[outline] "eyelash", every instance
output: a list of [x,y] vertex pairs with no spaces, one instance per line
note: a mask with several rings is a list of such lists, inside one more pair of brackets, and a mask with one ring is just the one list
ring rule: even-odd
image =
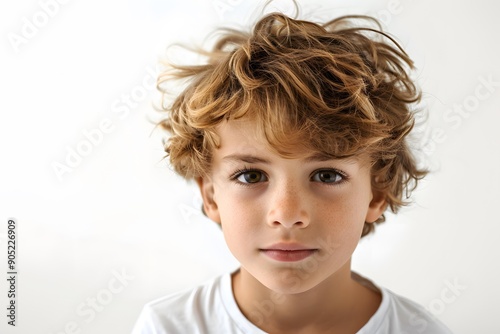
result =
[[235,171],[235,172],[231,174],[230,179],[231,180],[240,185],[248,187],[262,182],[252,183],[247,183],[239,181],[238,178],[242,175],[246,173],[254,172],[261,173],[264,175],[265,175],[263,172],[257,169],[245,168],[241,169],[239,169]]
[[[230,175],[230,180],[235,182],[240,185],[248,187],[258,184],[263,182],[256,182],[254,183],[242,182],[237,179],[244,174],[253,172],[262,173],[267,179],[267,175],[263,172],[261,170],[249,168],[242,168],[244,169],[239,169]],[[310,178],[311,179],[316,175],[321,172],[332,172],[341,177],[340,181],[330,183],[324,182],[318,182],[325,185],[330,186],[339,186],[344,183],[348,181],[348,177],[346,173],[337,169],[331,168],[325,169],[318,169],[312,172]]]

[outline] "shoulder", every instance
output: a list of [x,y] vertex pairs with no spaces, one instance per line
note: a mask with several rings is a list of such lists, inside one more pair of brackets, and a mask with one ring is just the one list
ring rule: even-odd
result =
[[[367,325],[372,324],[373,326],[367,333],[389,333],[412,334],[426,333],[427,334],[450,334],[452,333],[442,322],[420,305],[413,301],[397,294],[386,288],[380,287],[382,294],[382,302],[379,308]],[[365,333],[364,331],[359,333]]]
[[371,282],[364,278],[359,278],[364,280],[364,284],[368,285],[380,291],[382,295],[382,301],[377,311],[363,328],[356,334],[377,334],[388,333],[411,334],[418,334],[422,333],[431,334],[453,334],[442,322],[420,305],[413,301],[405,297],[399,295],[384,287],[376,286]]
[[223,275],[209,281],[195,288],[174,293],[147,303],[144,307],[134,327],[133,334],[155,334],[189,332],[189,333],[210,332],[212,314],[221,307],[218,302],[218,295]]
[[213,279],[193,289],[186,290],[157,299],[145,305],[134,327],[132,334],[203,333],[225,333],[229,334],[262,333],[252,325],[240,312],[232,295],[231,278],[229,273]]
[[382,288],[389,302],[388,316],[393,320],[394,326],[398,325],[401,330],[400,333],[416,333],[445,334],[451,334],[451,332],[442,322],[420,305],[409,299],[399,295],[387,289]]

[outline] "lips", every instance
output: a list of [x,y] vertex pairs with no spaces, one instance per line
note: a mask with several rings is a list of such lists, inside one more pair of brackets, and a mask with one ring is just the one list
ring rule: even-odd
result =
[[274,260],[284,262],[293,262],[302,260],[309,257],[316,253],[318,249],[297,243],[277,243],[259,250],[261,251],[261,253]]

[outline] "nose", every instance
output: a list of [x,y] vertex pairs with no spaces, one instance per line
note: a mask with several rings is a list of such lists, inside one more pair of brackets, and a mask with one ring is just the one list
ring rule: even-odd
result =
[[269,207],[268,214],[268,224],[273,227],[281,227],[289,229],[294,228],[304,228],[309,225],[310,219],[306,195],[303,191],[300,191],[295,187],[289,184],[282,187],[278,187],[273,192],[270,200],[268,203]]

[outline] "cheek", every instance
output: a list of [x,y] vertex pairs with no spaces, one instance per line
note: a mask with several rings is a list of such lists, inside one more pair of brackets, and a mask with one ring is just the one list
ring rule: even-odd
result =
[[222,231],[224,239],[228,248],[234,257],[241,263],[247,263],[252,257],[259,246],[259,236],[257,224],[255,222],[255,218],[252,222],[240,211],[233,209],[232,212],[227,213],[225,212],[221,217],[222,225]]
[[223,233],[227,243],[230,248],[239,246],[251,240],[251,236],[257,232],[261,218],[255,204],[249,201],[245,201],[227,192],[218,202],[218,207],[220,215]]
[[323,226],[323,230],[318,233],[322,245],[329,245],[323,249],[329,256],[329,260],[331,264],[332,268],[338,268],[344,264],[353,254],[361,238],[362,231],[364,224],[364,217],[362,211],[359,206],[350,204],[344,201],[343,204],[336,207],[333,213],[328,217],[327,224]]
[[369,204],[367,196],[360,192],[347,192],[326,196],[318,196],[316,200],[322,204],[316,208],[318,209],[317,213],[324,216],[330,216],[335,225],[350,225],[354,222],[360,223],[364,221]]
[[222,187],[216,187],[216,201],[221,218],[222,224],[233,226],[236,222],[238,226],[248,226],[248,224],[255,223],[262,211],[261,202],[262,204],[262,198],[261,193],[254,190],[250,190],[233,184],[225,184],[221,182]]
[[352,248],[356,246],[360,239],[366,216],[368,206],[368,202],[366,196],[361,196],[357,193],[352,193],[332,199],[328,202],[323,202],[316,213],[320,215],[316,218],[323,220],[323,229],[322,234],[327,235],[334,239],[337,245],[343,247]]

